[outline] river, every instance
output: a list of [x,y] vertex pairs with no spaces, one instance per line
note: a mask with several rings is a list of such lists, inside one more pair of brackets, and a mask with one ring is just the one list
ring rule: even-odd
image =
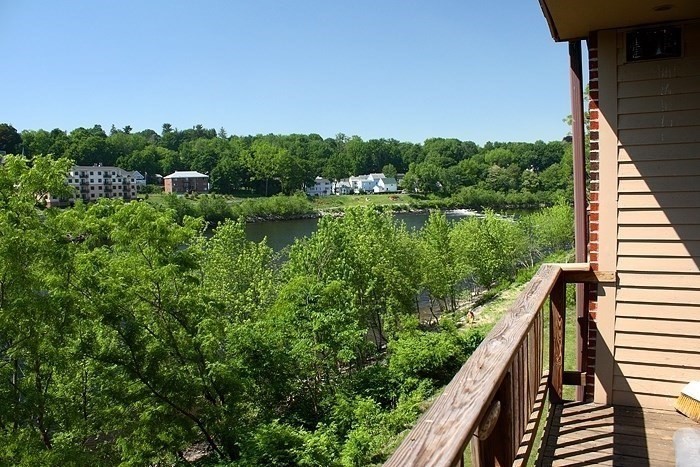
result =
[[[300,219],[277,221],[270,221],[250,223],[246,224],[246,235],[248,240],[259,242],[266,238],[269,246],[276,252],[294,243],[295,239],[307,237],[317,230],[318,220],[316,217],[311,219]],[[429,214],[426,212],[419,212],[415,213],[394,213],[396,219],[404,223],[408,229],[421,229],[427,221]],[[445,212],[448,220],[456,221],[463,218],[481,214],[468,210],[453,210]]]

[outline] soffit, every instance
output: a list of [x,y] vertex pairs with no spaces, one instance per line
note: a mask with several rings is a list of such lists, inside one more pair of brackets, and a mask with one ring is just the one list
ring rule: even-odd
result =
[[558,41],[563,41],[586,38],[591,31],[619,28],[700,18],[700,0],[539,0],[541,6],[550,28],[553,38]]

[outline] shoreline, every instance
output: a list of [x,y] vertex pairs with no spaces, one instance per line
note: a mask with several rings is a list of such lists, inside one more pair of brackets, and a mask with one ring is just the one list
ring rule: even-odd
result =
[[[305,213],[286,215],[273,215],[275,214],[246,217],[245,223],[253,223],[277,221],[286,221],[308,219],[318,219],[324,217],[344,217],[346,208],[340,206],[335,208],[321,209]],[[424,214],[428,214],[433,211],[438,211],[446,213],[458,213],[464,216],[483,216],[483,212],[474,209],[466,208],[451,208],[428,207],[423,208],[413,207],[409,205],[388,204],[382,205],[368,205],[365,206],[371,206],[378,209],[385,210],[395,213]]]

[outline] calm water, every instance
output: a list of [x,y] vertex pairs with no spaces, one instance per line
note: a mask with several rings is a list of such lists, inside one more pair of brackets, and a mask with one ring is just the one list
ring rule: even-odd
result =
[[[258,242],[267,237],[268,245],[275,251],[279,251],[285,247],[293,244],[295,239],[309,236],[316,231],[318,223],[318,219],[296,219],[298,220],[274,221],[251,223],[246,225],[246,235],[248,239],[253,241]],[[396,219],[404,223],[410,229],[421,229],[424,225],[428,218],[428,213],[394,213]],[[458,220],[468,216],[479,215],[473,211],[463,210],[455,210],[453,211],[447,211],[446,215],[449,220]]]

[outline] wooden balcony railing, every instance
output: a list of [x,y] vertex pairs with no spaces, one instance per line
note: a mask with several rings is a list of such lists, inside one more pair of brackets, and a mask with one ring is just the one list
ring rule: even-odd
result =
[[[507,312],[410,432],[385,465],[398,467],[415,466],[463,466],[464,452],[468,442],[472,444],[472,461],[475,466],[507,465],[525,463],[531,453],[546,393],[554,403],[561,400],[563,383],[581,385],[585,380],[583,372],[563,372],[564,348],[565,298],[566,283],[597,282],[606,274],[591,271],[588,263],[544,264]],[[544,373],[543,331],[544,318],[543,305],[550,296],[549,373]]]

